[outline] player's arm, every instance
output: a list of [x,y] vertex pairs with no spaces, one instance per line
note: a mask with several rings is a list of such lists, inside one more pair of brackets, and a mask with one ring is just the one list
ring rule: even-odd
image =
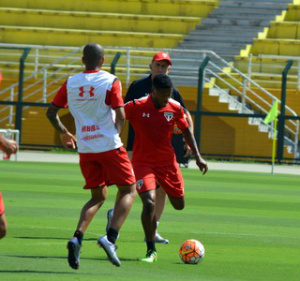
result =
[[118,107],[114,109],[116,114],[115,123],[116,128],[119,134],[121,134],[121,132],[125,122],[125,114],[124,107]]
[[17,143],[13,140],[12,140],[5,138],[1,133],[0,136],[0,149],[5,153],[9,155],[16,152],[18,148]]
[[186,107],[181,95],[180,96],[180,92],[176,89],[174,89],[173,92],[173,98],[181,104],[181,105],[185,110],[186,115],[188,123],[192,133],[194,133],[194,125],[193,120],[191,116],[191,115]]
[[192,133],[194,133],[194,125],[193,120],[191,116],[191,115],[187,109],[186,110],[186,114],[187,120],[189,124],[189,127]]
[[181,131],[185,140],[188,145],[193,152],[196,162],[197,165],[203,174],[204,175],[208,170],[208,166],[206,162],[201,156],[196,143],[194,136],[189,127]]
[[62,123],[59,117],[58,112],[60,108],[53,104],[50,104],[46,113],[46,115],[53,127],[59,132],[61,141],[65,148],[76,150],[76,140],[75,136],[72,135]]

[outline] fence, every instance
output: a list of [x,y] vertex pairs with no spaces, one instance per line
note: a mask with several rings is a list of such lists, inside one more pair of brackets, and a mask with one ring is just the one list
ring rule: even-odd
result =
[[[276,97],[231,64],[224,60],[212,51],[200,50],[163,49],[171,54],[173,65],[170,74],[176,85],[191,85],[197,87],[199,67],[206,56],[210,58],[208,65],[203,72],[204,78],[203,84],[210,88],[209,95],[218,96],[220,102],[228,102],[230,110],[238,112],[237,116],[242,117],[246,114],[249,119],[249,124],[258,126],[258,130],[271,134],[271,126],[263,124],[263,118],[269,111]],[[24,82],[35,80],[23,88],[23,113],[31,107],[45,107],[64,80],[82,67],[81,62],[81,48],[67,48],[48,46],[17,45],[17,47],[32,48],[28,56],[28,63],[32,66],[25,73],[29,74],[24,78]],[[115,47],[105,47],[107,62],[113,61],[117,53],[122,55],[115,69],[116,75],[122,78],[127,86],[133,79],[149,74],[149,63],[153,55],[158,49]],[[289,149],[294,155],[294,159],[298,157],[299,122],[296,111],[286,105],[287,119],[284,140]],[[13,126],[15,113],[13,109],[16,101],[18,81],[0,92],[0,97],[6,96],[1,103],[5,105],[0,110],[0,114],[8,110],[8,114],[3,114],[0,122],[9,122],[9,126]],[[49,55],[49,50],[56,50],[57,56]],[[200,106],[197,112],[203,111]],[[109,66],[104,68],[109,70]]]

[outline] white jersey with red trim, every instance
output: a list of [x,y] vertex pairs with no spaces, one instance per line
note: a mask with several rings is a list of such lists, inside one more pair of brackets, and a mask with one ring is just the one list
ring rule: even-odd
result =
[[[108,99],[107,95],[112,89],[114,83],[119,83],[116,94],[120,96],[120,100],[122,100],[122,93],[121,84],[117,77],[105,71],[101,70],[102,71],[87,73],[79,73],[67,79],[67,100],[70,111],[75,120],[78,152],[83,153],[93,153],[109,151],[120,147],[123,145],[119,135],[115,126],[115,112],[112,108],[112,104],[107,104]],[[124,104],[117,104],[117,106],[121,106]]]

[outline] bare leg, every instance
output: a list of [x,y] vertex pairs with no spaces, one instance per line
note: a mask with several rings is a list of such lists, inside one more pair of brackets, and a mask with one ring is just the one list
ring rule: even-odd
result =
[[7,232],[7,222],[6,217],[4,212],[1,216],[0,214],[0,239],[4,238]]
[[136,196],[136,190],[135,192],[136,187],[134,183],[133,185],[125,186],[118,186],[118,190],[119,189],[117,194],[114,208],[114,212],[110,227],[115,230],[119,232],[119,231],[125,220],[130,210],[134,200]]
[[155,190],[150,190],[139,194],[143,204],[143,208],[141,217],[147,243],[148,242],[153,241],[155,236],[156,231],[156,227],[155,206],[155,200],[156,194]]
[[179,197],[173,197],[169,196],[169,199],[171,203],[174,208],[174,209],[179,210],[183,210],[185,206],[185,198],[183,197],[177,198]]
[[156,189],[156,197],[155,214],[157,222],[159,222],[161,218],[162,214],[164,210],[167,198],[166,194],[163,188],[162,187],[158,187],[160,188]]
[[83,233],[85,232],[88,226],[96,213],[100,207],[101,207],[105,200],[107,196],[107,187],[105,186],[103,187],[99,187],[92,189],[91,190],[91,194],[92,198],[84,205],[81,211],[81,213],[79,221],[78,220],[77,230],[79,230]]

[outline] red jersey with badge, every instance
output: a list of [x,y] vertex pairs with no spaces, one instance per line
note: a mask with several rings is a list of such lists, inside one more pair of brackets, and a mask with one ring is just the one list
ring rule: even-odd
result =
[[173,164],[176,160],[175,154],[171,142],[175,122],[181,130],[187,129],[189,125],[187,121],[184,108],[176,101],[170,98],[166,106],[160,109],[156,108],[152,100],[152,93],[149,96],[136,100],[131,101],[125,104],[126,119],[130,121],[135,133],[132,162],[135,163],[143,163],[152,164],[156,166],[164,166]]

